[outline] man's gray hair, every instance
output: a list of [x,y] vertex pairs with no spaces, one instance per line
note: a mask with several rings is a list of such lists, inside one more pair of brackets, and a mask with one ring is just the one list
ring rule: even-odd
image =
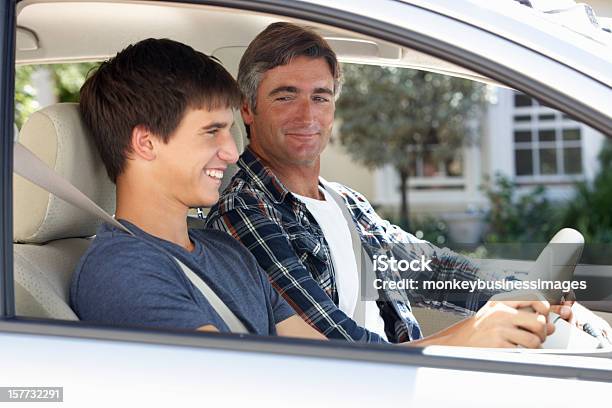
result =
[[254,113],[256,108],[257,91],[264,73],[276,67],[288,64],[295,58],[301,56],[316,58],[324,58],[329,66],[334,82],[334,95],[338,97],[341,90],[342,76],[340,67],[336,55],[327,42],[319,35],[309,28],[304,28],[287,22],[278,22],[270,25],[251,42],[241,59],[237,79],[240,89],[243,95]]

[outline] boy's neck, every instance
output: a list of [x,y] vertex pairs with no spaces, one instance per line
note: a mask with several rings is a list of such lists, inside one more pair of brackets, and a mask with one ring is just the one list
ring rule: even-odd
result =
[[195,249],[195,245],[191,241],[188,234],[187,219],[188,208],[171,201],[162,195],[153,193],[149,191],[142,191],[142,183],[137,183],[141,186],[135,186],[125,180],[117,180],[117,201],[115,217],[119,219],[127,220],[149,234],[174,243],[184,248],[190,252]]

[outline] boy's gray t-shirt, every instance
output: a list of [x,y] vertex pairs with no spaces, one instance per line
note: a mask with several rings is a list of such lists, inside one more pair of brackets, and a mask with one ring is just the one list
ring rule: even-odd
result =
[[229,332],[229,329],[198,289],[188,279],[170,254],[185,264],[201,277],[253,334],[276,335],[275,325],[296,313],[272,287],[250,252],[225,232],[207,229],[203,230],[190,229],[189,234],[196,248],[191,253],[180,246],[146,233],[127,221],[120,220],[135,236],[106,224],[101,226],[94,240],[82,258],[73,276],[70,297],[71,305],[80,319],[115,325],[130,325],[163,328],[196,329],[205,325],[212,325],[222,332]]

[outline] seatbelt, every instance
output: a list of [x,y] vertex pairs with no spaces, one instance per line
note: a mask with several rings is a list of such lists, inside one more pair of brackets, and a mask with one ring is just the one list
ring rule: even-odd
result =
[[[69,182],[60,176],[23,145],[19,143],[14,143],[14,172],[24,178],[71,204],[93,215],[133,236],[132,232],[101,208]],[[173,258],[188,278],[201,293],[229,328],[232,333],[248,334],[249,332],[244,325],[227,306],[201,278],[174,256],[167,254]]]
[[[355,260],[357,265],[357,270],[360,284],[359,287],[359,292],[361,295],[362,279],[364,278],[364,274],[362,274],[363,262],[366,262],[368,268],[371,264],[370,257],[365,253],[360,237],[353,220],[343,199],[332,187],[325,188],[325,189],[335,201],[340,209],[344,217],[350,232]],[[361,327],[365,327],[365,301],[361,301],[361,296],[358,296],[357,303],[354,314],[354,319]]]
[[125,227],[92,201],[84,194],[74,186],[56,173],[48,166],[28,149],[17,141],[14,145],[14,172],[26,179],[67,202],[75,206],[88,212],[131,235],[134,235]]
[[249,332],[244,325],[227,306],[217,295],[204,280],[199,277],[194,271],[175,257],[173,257],[188,278],[203,295],[221,318],[226,324],[232,333],[249,334]]

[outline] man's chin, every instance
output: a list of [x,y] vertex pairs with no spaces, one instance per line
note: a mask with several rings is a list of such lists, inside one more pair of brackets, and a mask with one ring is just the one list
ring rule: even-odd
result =
[[294,159],[293,162],[295,165],[305,167],[311,167],[315,165],[316,163],[316,157],[315,159],[311,158],[301,159],[297,158],[299,159]]
[[321,154],[318,149],[309,149],[295,150],[291,149],[291,150],[286,151],[286,160],[287,160],[297,165],[311,165],[317,162]]
[[288,154],[288,160],[297,165],[303,166],[307,166],[314,165],[318,160],[321,154],[317,152],[316,153],[310,152],[306,153],[302,152],[294,152]]

